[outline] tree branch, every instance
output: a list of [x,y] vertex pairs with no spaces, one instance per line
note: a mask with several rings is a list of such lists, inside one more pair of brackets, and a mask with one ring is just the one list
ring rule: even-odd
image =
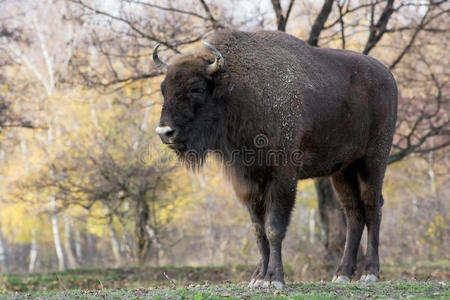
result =
[[288,7],[286,14],[287,15],[284,15],[282,9],[280,0],[272,0],[271,2],[276,16],[277,22],[277,30],[284,32],[286,31],[286,28],[287,22],[295,0],[291,0]]
[[307,43],[311,45],[312,46],[318,46],[318,42],[321,31],[324,29],[324,25],[328,18],[330,13],[331,13],[332,7],[334,0],[325,0],[325,1],[320,12],[317,16],[315,21],[312,27]]
[[167,7],[162,6],[145,2],[134,0],[127,0],[127,2],[132,3],[138,4],[165,11],[172,12],[189,15],[206,21],[209,19],[197,13],[180,9],[177,8]]
[[343,7],[345,3],[345,0],[341,3],[340,0],[339,0],[335,3],[337,3],[339,15],[340,31],[341,35],[342,49],[345,49],[346,45],[345,32],[345,26],[343,18],[344,17],[343,12]]
[[370,33],[364,49],[362,53],[367,55],[376,45],[380,40],[386,31],[387,29],[387,25],[394,11],[393,4],[394,0],[388,0],[386,5],[376,24],[374,24],[374,20],[373,18],[376,2],[372,5],[372,14],[370,28]]
[[431,17],[427,20],[426,19],[430,11],[430,10],[429,6],[426,12],[422,18],[418,26],[417,26],[408,43],[402,51],[397,57],[391,64],[389,67],[392,71],[396,66],[403,58],[408,52],[413,45],[418,35],[423,29],[428,24],[435,19],[446,13],[450,12],[450,8],[437,14]]
[[110,18],[113,20],[126,24],[126,25],[140,36],[147,39],[161,44],[165,46],[178,54],[182,53],[178,50],[178,49],[167,42],[155,36],[149,35],[144,32],[135,26],[132,22],[128,20],[97,9],[90,6],[86,4],[81,0],[68,0],[71,2],[79,5],[97,14],[105,16]]
[[208,16],[208,18],[212,24],[214,29],[223,28],[219,23],[214,17],[209,7],[204,0],[199,0],[203,8]]

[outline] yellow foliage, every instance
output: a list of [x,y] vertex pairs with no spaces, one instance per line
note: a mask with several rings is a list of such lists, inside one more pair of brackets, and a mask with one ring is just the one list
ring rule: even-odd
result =
[[446,227],[446,222],[443,216],[439,214],[439,215],[436,216],[432,222],[431,221],[427,230],[427,235],[432,238],[437,238],[438,233]]

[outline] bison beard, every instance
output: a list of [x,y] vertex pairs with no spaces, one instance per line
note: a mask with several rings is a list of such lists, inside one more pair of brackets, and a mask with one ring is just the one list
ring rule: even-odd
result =
[[[378,246],[382,202],[382,184],[396,122],[397,92],[395,81],[388,69],[374,59],[351,51],[313,48],[292,36],[279,32],[247,32],[224,30],[213,34],[205,45],[194,53],[181,56],[168,65],[159,60],[156,45],[153,56],[155,63],[168,71],[161,85],[164,101],[158,132],[162,141],[177,152],[178,157],[194,170],[200,168],[210,150],[223,162],[237,195],[247,207],[252,221],[261,258],[250,282],[250,287],[274,285],[277,289],[285,285],[281,253],[282,245],[295,200],[297,180],[330,175],[336,193],[345,211],[348,225],[344,253],[333,280],[338,282],[351,280],[356,267],[356,257],[363,229],[367,225],[368,233],[366,260],[361,281],[369,282],[377,280],[379,272]],[[284,159],[269,159],[275,153]]]

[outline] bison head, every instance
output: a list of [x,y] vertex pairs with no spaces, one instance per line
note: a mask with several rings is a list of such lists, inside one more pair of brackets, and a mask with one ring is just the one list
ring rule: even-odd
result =
[[226,126],[225,122],[227,117],[225,96],[230,80],[229,72],[225,70],[225,62],[220,52],[208,43],[203,43],[209,48],[207,52],[201,51],[197,53],[181,56],[168,66],[158,58],[158,50],[159,44],[154,47],[153,60],[158,66],[166,71],[165,79],[161,84],[161,89],[164,99],[159,125],[156,129],[163,143],[176,151],[177,155],[191,166],[200,166],[206,156],[208,150],[215,150],[219,148],[219,144],[223,137]]

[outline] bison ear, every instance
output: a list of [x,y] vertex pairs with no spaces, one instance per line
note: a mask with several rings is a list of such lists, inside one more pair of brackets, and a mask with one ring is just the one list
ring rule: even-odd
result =
[[226,70],[222,70],[215,73],[212,77],[212,79],[214,83],[215,88],[214,89],[214,96],[219,97],[226,95],[228,93],[231,83],[231,74],[230,72]]

